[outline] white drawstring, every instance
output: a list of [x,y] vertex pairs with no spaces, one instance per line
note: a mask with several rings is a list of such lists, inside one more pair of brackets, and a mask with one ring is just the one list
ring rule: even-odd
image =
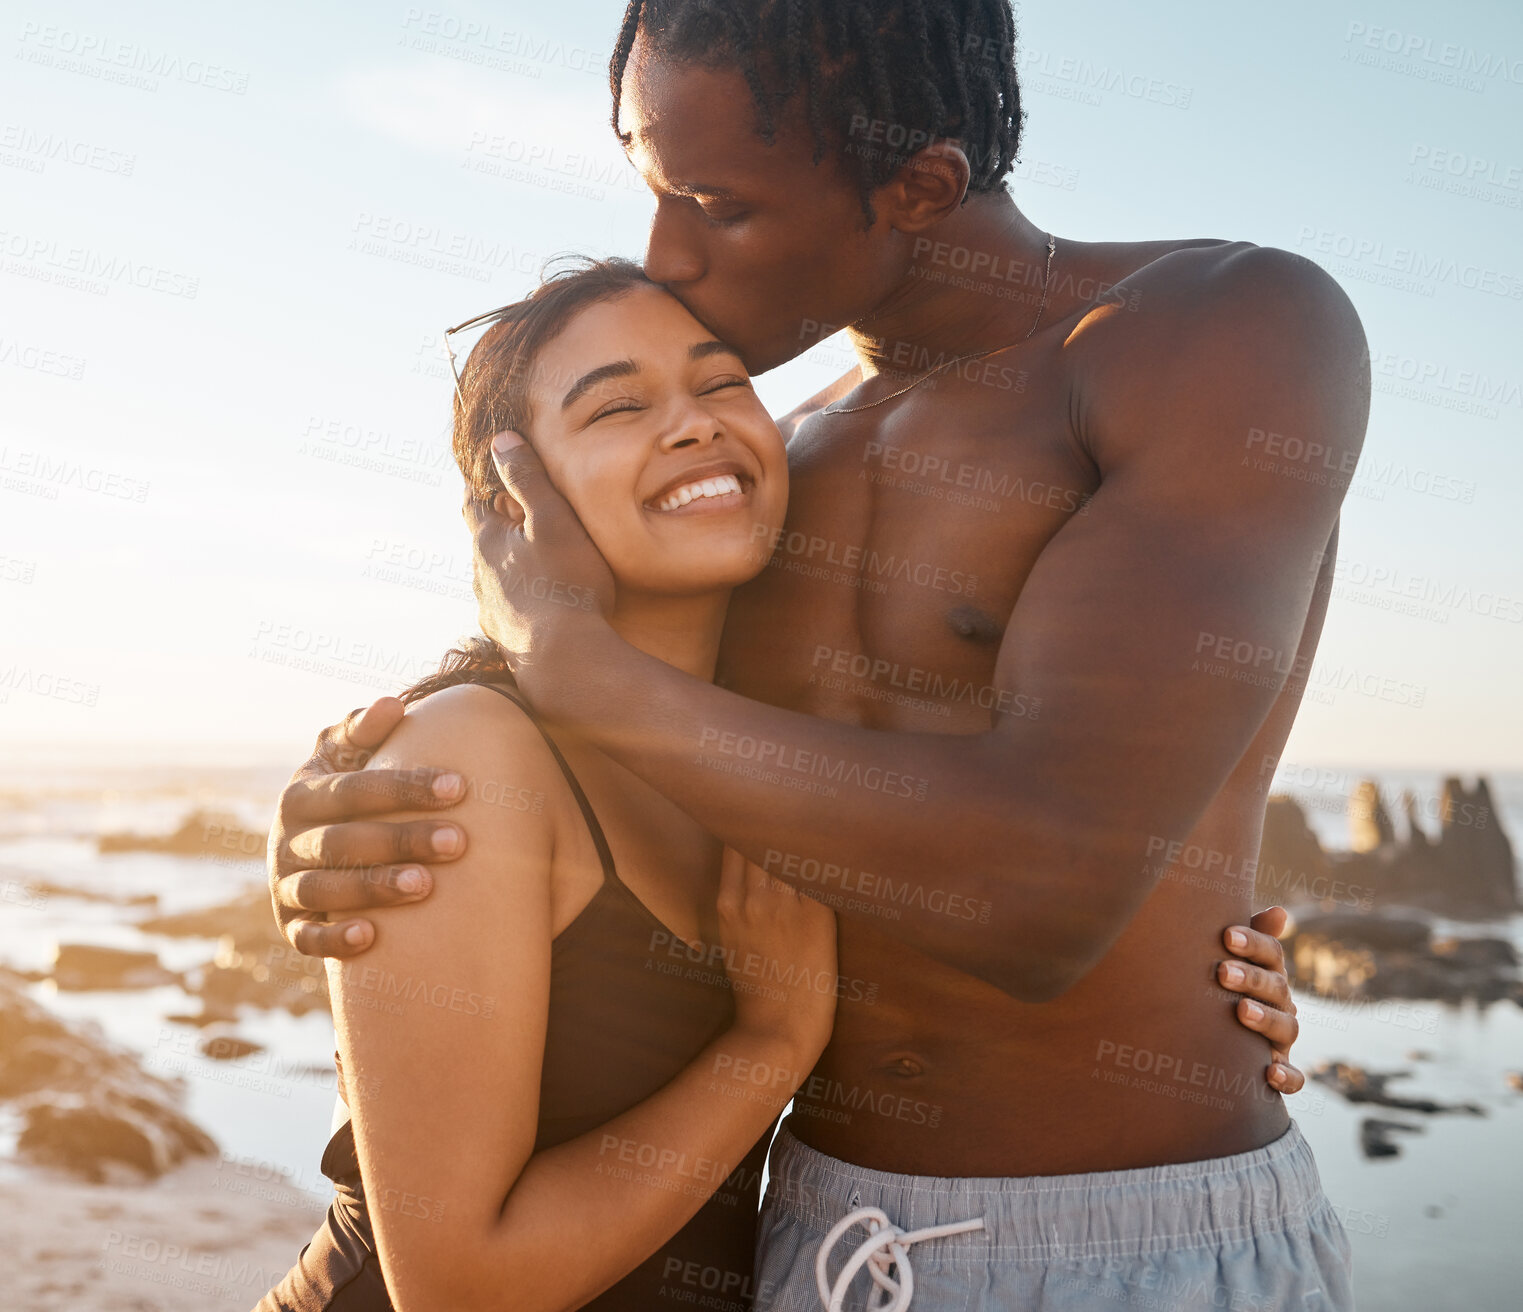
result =
[[[904,1312],[909,1308],[914,1289],[913,1271],[908,1260],[908,1248],[918,1242],[984,1228],[984,1217],[906,1232],[892,1223],[882,1210],[871,1207],[862,1207],[842,1218],[830,1231],[820,1245],[815,1264],[817,1288],[826,1312],[842,1312],[843,1302],[852,1280],[865,1263],[878,1290],[889,1293],[890,1302],[879,1304],[877,1291],[870,1306],[871,1312]],[[870,1235],[850,1257],[832,1285],[828,1276],[828,1256],[838,1241],[856,1224],[864,1224]],[[898,1281],[888,1274],[891,1267],[897,1272]]]

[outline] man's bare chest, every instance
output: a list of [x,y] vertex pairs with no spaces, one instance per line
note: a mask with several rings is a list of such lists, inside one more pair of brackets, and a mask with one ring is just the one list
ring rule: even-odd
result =
[[1014,693],[994,687],[995,665],[1004,631],[1023,585],[1047,544],[1073,515],[1083,514],[1097,481],[1077,453],[1057,405],[1028,405],[1006,423],[961,425],[926,402],[880,421],[869,413],[818,422],[792,460],[789,517],[773,548],[760,577],[737,593],[727,627],[721,676],[731,687],[768,702],[863,726],[972,733],[988,727],[994,714],[1030,714]]

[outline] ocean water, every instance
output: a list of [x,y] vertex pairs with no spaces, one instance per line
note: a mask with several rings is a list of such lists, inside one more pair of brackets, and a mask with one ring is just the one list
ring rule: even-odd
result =
[[[1417,1003],[1345,1005],[1304,997],[1296,1060],[1305,1070],[1324,1060],[1348,1060],[1375,1070],[1411,1070],[1392,1091],[1480,1105],[1487,1114],[1424,1116],[1351,1105],[1315,1083],[1289,1105],[1317,1154],[1325,1185],[1352,1236],[1361,1306],[1380,1312],[1422,1312],[1451,1307],[1483,1312],[1522,1307],[1515,1232],[1523,1212],[1523,1095],[1507,1087],[1506,1072],[1523,1069],[1523,1009],[1508,1001],[1484,1009]],[[59,941],[153,948],[173,970],[201,963],[215,955],[215,940],[168,939],[144,934],[134,923],[147,915],[217,905],[265,882],[262,862],[96,853],[94,837],[108,831],[169,832],[195,807],[233,812],[251,827],[264,828],[290,764],[253,762],[235,767],[50,763],[0,770],[0,963],[21,967],[46,965]],[[61,993],[42,982],[34,995],[61,1014],[99,1026],[109,1038],[142,1054],[148,1069],[183,1082],[187,1109],[245,1173],[286,1175],[297,1188],[322,1198],[328,1189],[317,1168],[334,1106],[332,1021],[323,1013],[302,1017],[245,1009],[236,1031],[267,1046],[265,1052],[237,1062],[213,1062],[195,1053],[198,1031],[165,1020],[172,1013],[200,1009],[178,986],[131,992]],[[1325,846],[1345,847],[1348,833],[1339,802],[1364,774],[1355,769],[1289,775],[1282,790],[1300,797]],[[1436,829],[1438,773],[1372,771],[1393,813],[1402,788],[1414,788],[1430,829]],[[1398,1157],[1366,1161],[1358,1145],[1358,1126],[1367,1114],[1407,1122],[1421,1129],[1401,1136]],[[1523,773],[1491,776],[1500,818],[1516,841],[1523,836]],[[158,895],[158,907],[129,906],[58,892],[37,898],[26,891],[39,879],[85,895]],[[1523,950],[1523,916],[1498,925],[1452,927],[1464,932],[1506,934]],[[15,1128],[0,1119],[0,1159]]]

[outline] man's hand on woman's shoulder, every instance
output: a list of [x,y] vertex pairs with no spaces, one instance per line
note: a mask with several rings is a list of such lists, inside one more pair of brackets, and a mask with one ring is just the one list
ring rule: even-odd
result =
[[372,923],[354,914],[370,908],[421,900],[433,887],[430,866],[457,859],[467,848],[464,830],[447,819],[392,822],[377,817],[406,810],[448,810],[466,795],[465,781],[455,772],[428,769],[367,771],[363,768],[402,720],[404,704],[396,697],[383,697],[322,731],[310,758],[298,769],[280,797],[270,835],[268,865],[275,914],[283,935],[298,951],[311,956],[349,958],[364,952],[375,941]]

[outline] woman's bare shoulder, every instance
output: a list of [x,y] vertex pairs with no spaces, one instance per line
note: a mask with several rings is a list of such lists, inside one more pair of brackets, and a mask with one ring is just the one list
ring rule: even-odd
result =
[[[463,776],[466,792],[460,808],[471,810],[482,807],[523,815],[542,818],[547,825],[553,823],[569,796],[560,768],[539,729],[522,707],[487,686],[467,683],[445,688],[409,705],[401,722],[371,760],[366,768],[452,770]],[[434,813],[437,819],[450,813]]]

